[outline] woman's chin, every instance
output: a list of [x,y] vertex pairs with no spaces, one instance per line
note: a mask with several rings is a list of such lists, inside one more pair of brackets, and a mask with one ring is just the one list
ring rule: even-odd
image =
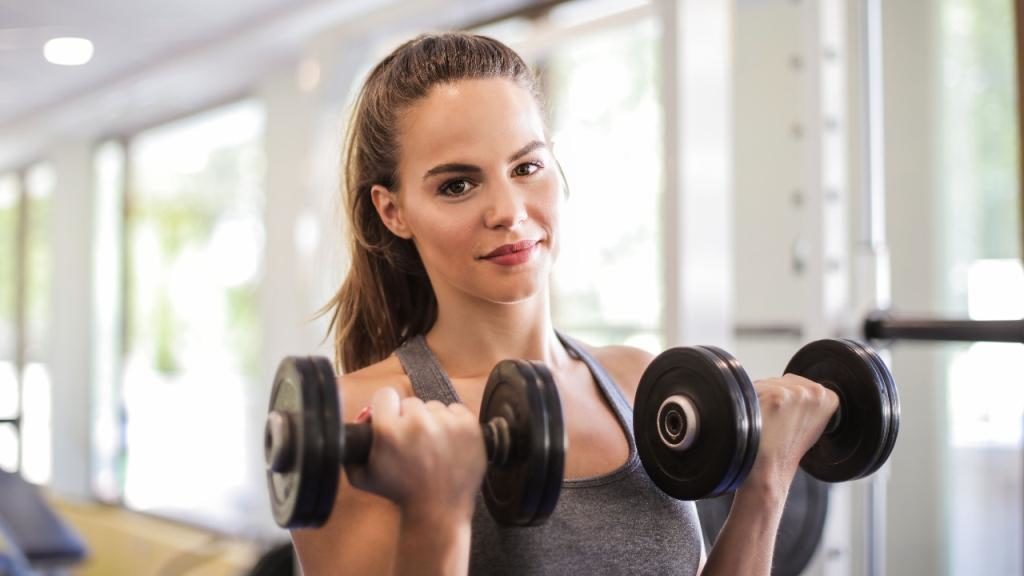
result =
[[518,281],[515,286],[503,286],[499,289],[488,290],[485,298],[490,301],[499,304],[513,305],[529,301],[537,297],[542,291],[543,286],[537,282],[524,283]]

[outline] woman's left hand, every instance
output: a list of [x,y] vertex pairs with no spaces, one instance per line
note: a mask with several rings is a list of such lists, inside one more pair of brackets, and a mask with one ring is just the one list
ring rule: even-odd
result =
[[781,377],[762,380],[753,383],[760,403],[762,425],[759,452],[745,484],[779,494],[786,493],[804,455],[818,440],[839,403],[838,396],[826,387],[801,376],[787,374]]

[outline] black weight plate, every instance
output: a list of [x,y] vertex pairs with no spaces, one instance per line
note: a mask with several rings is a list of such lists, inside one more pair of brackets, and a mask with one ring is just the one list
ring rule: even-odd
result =
[[[803,470],[799,470],[792,482],[776,536],[771,572],[772,576],[798,576],[806,569],[821,541],[827,516],[829,493],[827,484],[813,478]],[[726,494],[712,499],[701,500],[696,503],[706,548],[710,549],[714,544],[729,514],[733,500],[733,494]]]
[[479,418],[482,424],[496,417],[505,418],[508,423],[512,443],[509,460],[504,466],[488,466],[483,488],[484,499],[493,518],[501,524],[524,526],[530,525],[541,509],[546,484],[548,480],[549,448],[554,442],[549,436],[548,419],[543,395],[537,377],[529,363],[517,360],[504,360],[496,365],[490,374],[483,396]]
[[[888,381],[885,376],[886,370],[883,364],[870,349],[855,340],[849,339],[840,340],[852,348],[853,348],[867,360],[876,374],[884,396],[890,407],[889,413],[891,414],[891,396],[888,391]],[[865,477],[874,473],[884,462],[884,455],[886,448],[890,443],[892,436],[892,421],[890,417],[889,424],[886,428],[886,434],[882,440],[877,454],[875,460],[862,476]]]
[[713,346],[701,346],[716,355],[728,365],[738,385],[744,396],[749,425],[747,441],[741,465],[730,485],[725,491],[730,492],[739,487],[749,474],[756,459],[759,448],[761,428],[761,416],[758,397],[748,374],[736,358],[724,350]]
[[543,363],[531,362],[542,393],[544,411],[546,415],[547,429],[546,437],[549,439],[547,471],[547,475],[540,503],[530,525],[542,525],[554,511],[558,501],[564,476],[565,455],[568,447],[568,439],[563,418],[558,390],[550,370]]
[[887,385],[864,349],[844,340],[819,340],[806,345],[797,352],[786,367],[785,372],[799,375],[834,389],[841,400],[841,417],[837,430],[822,435],[801,460],[801,466],[817,479],[829,482],[849,481],[868,475],[874,470],[886,443],[891,423],[891,409]]
[[279,526],[287,528],[309,524],[319,490],[317,484],[320,480],[320,462],[323,457],[323,434],[316,407],[320,402],[318,390],[306,382],[307,377],[301,366],[303,362],[301,358],[289,357],[282,360],[276,373],[270,399],[269,411],[278,411],[291,419],[290,436],[293,449],[293,464],[290,470],[284,473],[273,472],[267,467],[267,483],[274,519]]
[[330,517],[337,494],[341,463],[344,447],[344,436],[341,432],[342,407],[341,398],[337,388],[337,381],[331,361],[321,356],[309,357],[317,374],[317,383],[321,391],[322,401],[320,418],[323,426],[324,436],[324,448],[322,464],[322,480],[318,482],[319,496],[316,506],[316,516],[321,524],[326,522]]
[[[301,486],[309,489],[300,492],[300,505],[297,509],[297,515],[293,526],[319,526],[326,522],[329,512],[321,507],[323,484],[326,477],[324,465],[327,457],[327,445],[325,424],[323,418],[325,401],[323,388],[314,362],[310,357],[301,357],[296,359],[296,366],[302,376],[301,384],[304,391],[312,400],[306,404],[304,416],[309,423],[307,437],[307,457],[310,461],[311,474],[307,477],[304,470]],[[309,445],[309,439],[315,439],[315,444]]]
[[874,468],[870,473],[873,473],[887,461],[893,450],[899,433],[901,409],[898,391],[891,372],[886,364],[873,348],[867,344],[851,340],[846,340],[854,345],[859,346],[873,363],[878,372],[882,377],[882,381],[885,385],[885,390],[889,397],[890,411],[890,424],[885,443]]
[[[634,410],[634,431],[638,452],[647,474],[666,493],[678,499],[693,500],[717,495],[727,491],[734,482],[745,460],[750,422],[746,397],[727,364],[710,351],[696,347],[680,347],[667,350],[654,359],[643,374],[636,395]],[[676,451],[663,443],[658,432],[658,411],[664,401],[675,394],[689,398],[698,414],[699,432],[693,444],[686,451]]]

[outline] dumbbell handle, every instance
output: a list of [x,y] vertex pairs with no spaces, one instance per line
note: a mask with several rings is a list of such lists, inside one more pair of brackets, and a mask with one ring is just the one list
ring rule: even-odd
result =
[[839,402],[834,412],[831,416],[822,434],[826,435],[835,433],[839,428],[842,423],[843,405],[844,400],[839,386],[829,381],[822,381],[818,383],[832,391],[837,395]]
[[[343,425],[344,445],[343,465],[365,465],[368,461],[373,438],[372,425],[369,421]],[[484,441],[484,445],[488,463],[498,466],[502,466],[507,462],[510,451],[510,436],[507,422],[504,418],[496,417],[481,425]]]
[[344,466],[353,465],[362,465],[367,464],[373,439],[372,424],[368,421],[343,425],[344,444],[343,442],[344,449],[342,457],[342,463]]
[[[298,438],[294,436],[290,412],[273,411],[268,415],[265,433],[265,456],[268,468],[274,472],[286,473],[295,466]],[[366,465],[373,441],[372,423],[364,422],[344,424],[342,429],[344,450],[341,456],[342,465]],[[506,418],[496,417],[481,425],[488,463],[500,467],[508,461],[511,449],[511,436]]]

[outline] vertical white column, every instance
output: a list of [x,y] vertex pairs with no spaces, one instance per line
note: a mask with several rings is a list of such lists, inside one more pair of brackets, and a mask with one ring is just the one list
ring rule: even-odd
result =
[[[882,25],[881,4],[879,0],[862,0],[861,26],[862,58],[861,124],[863,133],[862,164],[862,215],[856,247],[857,284],[854,299],[854,309],[859,320],[876,310],[888,308],[890,301],[890,266],[886,241],[885,218],[885,168],[883,79],[882,56]],[[879,576],[886,574],[887,524],[887,482],[891,468],[888,463],[866,483],[862,509],[864,516],[862,536],[865,544],[864,573]]]
[[836,336],[849,321],[849,252],[847,246],[848,183],[846,150],[845,41],[844,31],[845,19],[844,0],[820,0],[803,3],[804,50],[805,58],[803,114],[799,129],[803,135],[804,183],[806,194],[803,229],[807,236],[805,309],[803,331],[805,340]]
[[[795,130],[802,138],[803,179],[804,199],[801,229],[804,252],[802,338],[805,342],[848,334],[852,324],[850,283],[851,279],[848,223],[850,219],[850,186],[847,145],[849,134],[847,83],[848,42],[846,36],[846,0],[815,0],[799,3],[802,31],[802,92],[801,117]],[[818,558],[820,573],[832,576],[845,576],[858,573],[859,562],[867,553],[859,527],[864,525],[863,489],[855,484],[830,486],[830,511],[823,538],[824,555]]]
[[121,377],[123,365],[124,284],[125,224],[124,204],[127,175],[127,160],[124,142],[110,141],[101,145],[94,156],[93,215],[94,230],[92,255],[93,277],[93,297],[91,302],[92,382],[91,426],[93,430],[91,484],[94,495],[102,500],[115,501],[121,496],[122,468],[118,462],[124,441],[121,424]]
[[662,97],[664,108],[665,191],[662,222],[665,251],[665,296],[664,325],[667,345],[709,343],[729,347],[732,339],[734,283],[732,265],[733,252],[732,225],[733,180],[732,119],[734,4],[726,0],[659,0],[657,5],[662,27]]
[[91,144],[85,141],[67,141],[54,150],[51,157],[57,180],[53,198],[50,236],[52,240],[52,276],[50,347],[49,365],[52,371],[52,410],[53,442],[52,488],[59,494],[84,498],[90,495],[91,414],[90,392],[92,371],[91,327],[93,222],[92,167]]

